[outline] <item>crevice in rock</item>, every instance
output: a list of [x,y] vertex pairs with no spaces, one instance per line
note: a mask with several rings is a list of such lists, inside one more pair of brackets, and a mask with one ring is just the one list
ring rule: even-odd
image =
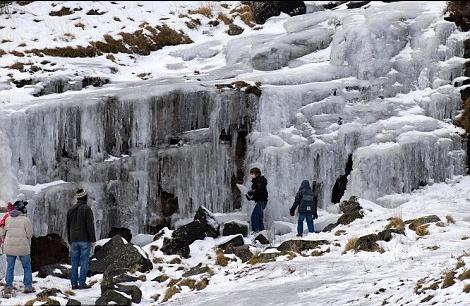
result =
[[340,175],[336,181],[332,191],[331,202],[334,203],[339,203],[344,194],[346,190],[348,181],[347,177],[349,176],[352,170],[353,165],[352,154],[349,154],[345,169],[345,173],[344,175]]

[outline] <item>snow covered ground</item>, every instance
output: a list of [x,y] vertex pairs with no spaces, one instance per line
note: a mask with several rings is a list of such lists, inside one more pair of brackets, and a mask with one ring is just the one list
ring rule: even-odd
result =
[[[161,247],[162,239],[147,245],[144,249],[156,263],[153,271],[146,275],[147,281],[140,281],[135,284],[143,291],[143,305],[154,305],[156,295],[161,294],[157,302],[161,302],[171,279],[177,279],[190,268],[202,263],[212,268],[213,276],[207,274],[191,277],[197,280],[204,277],[210,278],[208,286],[203,291],[192,291],[186,286],[165,305],[218,305],[222,303],[230,305],[381,305],[385,301],[392,305],[417,305],[426,297],[433,296],[425,305],[465,305],[470,303],[470,295],[462,292],[464,286],[470,284],[470,280],[461,281],[457,279],[455,284],[442,290],[441,285],[444,274],[454,268],[461,254],[465,265],[456,270],[458,275],[470,268],[470,257],[467,239],[470,235],[470,177],[456,177],[447,183],[435,184],[406,195],[396,195],[405,198],[405,203],[390,210],[368,201],[359,200],[365,211],[365,217],[345,226],[340,225],[330,233],[311,233],[303,239],[312,240],[326,239],[332,244],[323,246],[315,251],[328,251],[319,256],[311,256],[312,249],[292,259],[287,256],[279,256],[276,262],[252,265],[247,263],[242,264],[240,260],[232,261],[225,267],[214,265],[216,255],[213,248],[228,238],[198,240],[191,245],[191,258],[183,259],[181,264],[168,264],[175,256],[165,256],[153,246]],[[406,227],[406,236],[397,235],[389,242],[379,242],[385,252],[343,252],[348,239],[384,230],[390,217],[399,217],[405,220],[433,214],[441,218],[443,224],[432,223],[428,229],[430,234],[420,237]],[[52,277],[41,279],[35,277],[35,288],[58,288],[65,292],[71,289],[68,281]],[[79,291],[72,298],[91,304],[100,296],[99,283],[95,283],[92,289]],[[1,301],[2,305],[6,303],[13,305],[20,304],[32,299],[32,295],[19,294],[16,298]],[[419,279],[425,279],[423,288],[433,283],[439,283],[438,287],[420,294],[414,293]],[[277,246],[283,241],[297,238],[291,233],[276,238],[272,246]],[[254,251],[261,252],[267,248],[247,240]],[[160,275],[166,275],[170,278],[162,283],[151,280]],[[323,213],[317,223],[338,216]],[[91,277],[91,282],[100,281],[101,275]],[[456,223],[449,223],[445,216],[451,216]],[[20,288],[21,276],[17,276],[16,283]],[[63,303],[67,299],[56,298]],[[164,236],[170,236],[170,230]],[[334,234],[343,231],[340,236]]]

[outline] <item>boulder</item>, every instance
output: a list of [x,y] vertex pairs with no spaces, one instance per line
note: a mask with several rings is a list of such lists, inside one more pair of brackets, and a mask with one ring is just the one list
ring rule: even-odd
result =
[[118,228],[119,227],[112,227],[107,237],[110,238],[114,237],[114,236],[118,235],[125,239],[127,242],[131,242],[132,238],[132,235],[130,230],[126,228],[122,227]]
[[139,280],[139,278],[133,276],[128,274],[129,270],[127,269],[110,267],[104,272],[103,276],[100,287],[101,287],[101,292],[104,292],[108,290],[114,290],[116,289],[116,285],[120,283],[135,282]]
[[225,251],[227,248],[232,247],[236,247],[244,245],[244,240],[242,235],[240,234],[223,243],[217,246],[219,248]]
[[408,220],[403,223],[408,224],[409,224],[409,229],[414,230],[416,230],[416,228],[422,225],[435,222],[440,222],[441,220],[438,216],[434,215],[428,215],[430,216],[426,216],[414,219]]
[[363,218],[364,214],[363,216],[362,208],[357,200],[357,197],[353,196],[347,201],[343,201],[340,205],[340,209],[343,214],[338,220],[337,223],[340,224],[346,225],[351,223],[355,220],[361,218]]
[[231,36],[240,35],[242,32],[243,34],[244,29],[239,26],[238,26],[234,24],[230,24],[228,29],[227,34]]
[[69,250],[66,242],[62,239],[60,235],[56,234],[50,234],[46,236],[32,237],[31,242],[31,263],[33,272],[39,271],[40,267],[51,265],[64,263],[65,264],[69,263]]
[[294,252],[299,253],[303,251],[316,248],[322,245],[325,245],[330,243],[326,240],[287,240],[289,241],[284,241],[277,249],[282,252],[287,252],[291,251]]
[[248,225],[246,222],[242,222],[235,220],[231,220],[233,221],[226,222],[224,225],[222,236],[227,236],[239,234],[244,235],[242,236],[247,237],[248,233]]
[[138,304],[141,302],[142,298],[142,293],[138,286],[132,285],[122,285],[118,284],[116,290],[116,291],[124,293],[131,296],[132,302]]
[[135,245],[142,247],[143,247],[153,242],[154,237],[153,235],[145,234],[138,234],[132,238],[130,242]]
[[81,306],[81,302],[74,299],[68,299],[67,304],[66,302],[66,306]]
[[329,232],[339,225],[338,223],[332,223],[328,225],[321,231],[324,232]]
[[361,237],[357,240],[355,249],[356,251],[360,250],[370,252],[380,251],[381,249],[380,247],[377,243],[378,239],[378,235],[376,234],[368,234],[370,235],[363,236]]
[[404,229],[401,230],[397,229],[387,229],[382,231],[377,234],[378,240],[386,241],[386,242],[390,241],[393,237],[392,233],[393,234],[399,234],[404,235],[405,233]]
[[251,63],[253,67],[258,70],[267,71],[271,71],[280,69],[285,66],[287,66],[290,59],[290,51],[289,47],[285,44],[280,44],[272,45],[269,44],[265,45],[259,46],[253,49],[251,59]]
[[270,242],[263,233],[259,233],[255,238],[254,241],[256,241],[264,245],[270,244]]
[[271,17],[280,15],[281,11],[291,16],[305,14],[306,10],[306,7],[303,1],[242,1],[243,4],[249,5],[253,13],[254,18],[257,24],[261,24],[265,23],[267,19]]
[[172,255],[176,254],[186,258],[188,258],[190,252],[189,245],[198,240],[202,240],[208,237],[217,238],[220,233],[220,226],[212,213],[207,210],[206,208],[201,206],[196,213],[193,221],[179,228],[173,232],[171,239],[164,238],[163,245],[161,249],[162,252],[168,255]]
[[149,272],[153,267],[152,262],[145,256],[141,253],[146,253],[142,250],[140,251],[131,244],[124,244],[124,243],[120,236],[116,235],[102,247],[96,250],[95,249],[95,254],[92,258],[89,268],[89,272],[91,275],[104,273],[109,267],[134,270],[132,269],[142,272]]
[[71,268],[68,266],[61,264],[54,264],[56,265],[52,265],[44,266],[40,268],[37,276],[40,278],[45,278],[50,275],[56,277],[66,279],[70,279],[70,274]]
[[188,271],[184,273],[183,274],[182,276],[186,278],[192,276],[201,274],[206,273],[211,273],[212,271],[212,269],[207,266],[203,266],[200,262],[197,266],[193,267]]
[[242,260],[242,262],[246,262],[252,258],[253,256],[253,254],[250,249],[248,245],[244,245],[242,246],[238,246],[236,247],[230,246],[223,252],[226,254],[233,254]]
[[108,303],[113,302],[118,305],[123,306],[131,306],[132,302],[132,300],[126,297],[122,294],[116,291],[112,290],[107,290],[106,292],[102,293],[101,297],[96,300],[95,305],[108,305]]

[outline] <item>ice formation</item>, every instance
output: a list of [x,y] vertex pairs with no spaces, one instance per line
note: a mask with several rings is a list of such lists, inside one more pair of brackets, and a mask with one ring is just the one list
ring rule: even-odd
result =
[[[386,199],[386,195],[409,192],[425,184],[442,181],[465,172],[466,156],[462,143],[461,130],[450,123],[461,108],[458,78],[463,75],[464,36],[454,24],[443,19],[446,2],[409,2],[387,3],[373,2],[365,8],[318,11],[290,18],[283,15],[271,19],[258,34],[256,30],[230,39],[218,37],[194,46],[183,46],[164,55],[183,61],[170,63],[174,69],[202,60],[217,67],[222,55],[226,65],[200,76],[200,80],[178,77],[124,84],[96,91],[37,99],[35,104],[13,104],[0,107],[0,168],[3,181],[0,201],[15,196],[15,176],[21,184],[34,185],[63,180],[60,184],[49,186],[38,192],[24,191],[31,200],[36,234],[63,233],[64,214],[70,205],[74,189],[79,183],[89,190],[92,206],[95,210],[99,235],[104,236],[111,226],[128,227],[133,233],[150,232],[159,226],[192,216],[200,204],[217,213],[249,210],[251,206],[240,197],[236,183],[249,185],[248,168],[258,164],[269,181],[269,203],[266,212],[268,223],[289,220],[288,210],[300,182],[305,179],[317,182],[322,209],[330,206],[334,187],[340,177],[347,177],[347,187],[335,197],[355,195],[370,200]],[[261,82],[261,96],[231,88],[230,83],[239,80]],[[352,169],[346,171],[346,165],[352,161]]]

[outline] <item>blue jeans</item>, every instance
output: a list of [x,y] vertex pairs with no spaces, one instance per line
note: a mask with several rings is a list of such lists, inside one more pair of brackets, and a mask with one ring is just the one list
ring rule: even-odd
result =
[[263,211],[267,205],[267,201],[259,201],[261,202],[257,202],[251,216],[251,222],[252,230],[255,232],[263,231],[265,228],[264,229],[263,216]]
[[[24,272],[24,276],[23,281],[25,289],[32,289],[32,275],[31,258],[29,254],[25,256],[18,256],[22,264]],[[7,255],[7,268],[5,280],[6,280],[6,288],[13,288],[14,273],[14,269],[17,256],[13,256]]]
[[308,229],[310,233],[313,233],[314,231],[313,214],[310,212],[299,212],[298,222],[297,231],[299,235],[302,235],[303,233],[303,228],[304,220],[306,217]]
[[[71,263],[72,267],[71,274],[71,282],[72,286],[86,285],[86,279],[88,271],[89,262],[89,258],[91,250],[91,243],[89,242],[79,241],[81,242],[71,242]],[[78,269],[80,265],[80,274],[79,276]]]

